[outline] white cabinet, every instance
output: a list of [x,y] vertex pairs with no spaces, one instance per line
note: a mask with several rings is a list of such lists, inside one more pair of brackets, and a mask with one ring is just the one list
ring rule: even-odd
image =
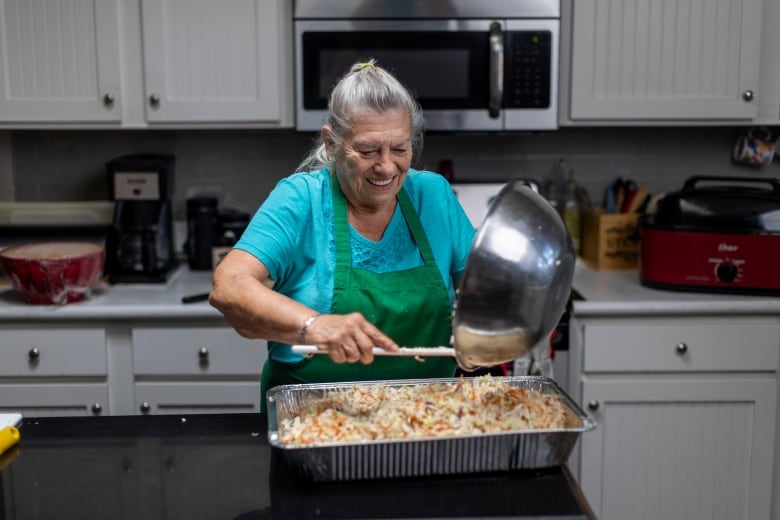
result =
[[572,16],[570,118],[575,121],[687,122],[704,121],[749,122],[756,117],[761,99],[759,84],[763,0],[716,0],[708,3],[698,0],[668,0],[663,2],[592,0],[572,0]]
[[258,412],[260,403],[260,377],[263,364],[266,358],[266,341],[245,340],[229,327],[137,327],[132,330],[133,359],[135,383],[136,413],[179,413]]
[[226,122],[278,121],[281,117],[279,72],[282,67],[283,54],[278,37],[283,0],[203,0],[196,2],[189,0],[142,0],[142,13],[146,106],[146,119],[151,122],[195,122],[199,121]]
[[66,2],[0,0],[0,126],[7,128],[30,127],[80,128],[237,126],[270,127],[292,126],[292,25],[291,2],[284,0],[171,0],[70,0]]
[[0,122],[118,122],[121,117],[120,65],[118,7],[118,0],[71,0],[67,2],[50,2],[19,0],[0,0]]
[[108,412],[107,358],[105,334],[103,328],[73,328],[63,326],[38,330],[0,327],[0,411],[17,411],[30,416],[96,415]]
[[575,318],[577,332],[582,338],[582,349],[572,349],[574,369],[579,374],[575,391],[599,426],[581,437],[578,480],[598,518],[623,520],[661,518],[710,519],[769,519],[772,494],[778,362],[780,355],[780,323],[776,318],[730,317],[630,317],[613,316]]

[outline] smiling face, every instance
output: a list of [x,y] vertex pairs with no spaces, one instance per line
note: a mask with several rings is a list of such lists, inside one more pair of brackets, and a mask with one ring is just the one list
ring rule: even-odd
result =
[[395,204],[396,196],[403,184],[412,160],[411,124],[409,115],[406,110],[400,108],[389,110],[383,113],[364,112],[354,118],[352,127],[343,136],[340,147],[336,147],[330,137],[330,127],[323,127],[323,139],[330,155],[334,158],[336,175],[341,188],[350,204],[355,208],[363,211],[374,212]]

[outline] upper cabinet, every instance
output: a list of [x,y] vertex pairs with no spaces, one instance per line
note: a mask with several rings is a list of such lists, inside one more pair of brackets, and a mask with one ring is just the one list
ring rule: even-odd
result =
[[74,0],[51,2],[20,0],[0,0],[0,122],[119,122],[121,118],[121,107],[117,0]]
[[282,43],[278,38],[283,0],[142,0],[143,58],[145,78],[145,114],[148,122],[230,122],[277,121],[281,118],[279,73],[283,56]]
[[572,6],[570,116],[573,121],[624,121],[641,122],[690,121],[728,121],[749,123],[756,118],[760,100],[759,83],[763,0],[668,0],[661,2],[649,2],[645,0],[574,0]]
[[0,126],[7,128],[22,127],[186,127],[241,126],[264,127],[292,126],[292,18],[290,2],[283,0],[79,0],[38,1],[20,0],[0,0]]

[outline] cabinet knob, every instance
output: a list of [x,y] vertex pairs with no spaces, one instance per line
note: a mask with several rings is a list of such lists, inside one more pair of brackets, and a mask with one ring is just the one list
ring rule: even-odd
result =
[[208,362],[209,358],[209,352],[207,348],[203,347],[198,350],[198,356],[201,362]]
[[688,349],[687,345],[686,344],[681,342],[677,344],[675,348],[675,352],[679,355],[683,355],[687,353]]
[[34,347],[28,351],[28,358],[30,362],[36,362],[39,360],[40,356],[40,351],[38,347]]
[[155,93],[154,93],[149,96],[149,102],[152,107],[156,108],[159,106],[161,99],[159,95]]
[[94,415],[99,415],[102,411],[102,406],[101,404],[96,402],[96,403],[93,404],[91,408]]
[[600,406],[600,402],[597,400],[593,400],[589,401],[588,406],[589,410],[593,411],[597,411],[598,410]]
[[744,91],[742,96],[744,101],[752,101],[754,98],[754,92],[751,90],[748,90]]
[[143,402],[140,406],[140,411],[145,414],[149,412],[151,408],[150,404],[147,402]]
[[115,101],[115,97],[114,94],[109,92],[109,93],[104,94],[103,99],[103,103],[105,107],[112,107]]

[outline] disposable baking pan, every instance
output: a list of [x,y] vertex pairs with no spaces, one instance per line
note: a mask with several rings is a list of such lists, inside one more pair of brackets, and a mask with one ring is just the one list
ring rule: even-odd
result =
[[[446,437],[376,440],[324,443],[313,445],[294,445],[281,442],[279,426],[284,419],[294,417],[307,403],[322,397],[329,391],[352,388],[355,382],[287,385],[273,388],[267,393],[269,442],[287,464],[301,476],[316,481],[328,481],[427,476],[546,468],[560,465],[567,460],[580,434],[595,428],[595,422],[552,379],[541,377],[519,376],[501,378],[509,385],[535,391],[560,395],[567,409],[567,427],[560,429],[532,429]],[[457,383],[460,378],[439,378],[435,379],[395,380],[360,382],[364,386],[380,385],[393,386]]]

